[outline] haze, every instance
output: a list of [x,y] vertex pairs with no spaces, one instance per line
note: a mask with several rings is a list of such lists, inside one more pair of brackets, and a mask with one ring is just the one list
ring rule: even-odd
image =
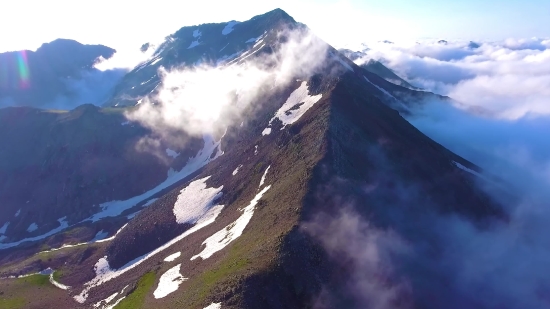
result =
[[177,2],[165,0],[129,3],[117,1],[97,0],[70,1],[66,0],[53,0],[49,1],[29,0],[25,1],[4,1],[1,6],[0,25],[2,32],[0,43],[0,52],[25,49],[34,50],[43,43],[59,38],[68,38],[89,44],[102,44],[118,49],[137,48],[148,40],[159,40],[183,26],[234,19],[245,20],[252,16],[280,7],[296,19],[308,25],[322,38],[337,47],[373,40],[413,41],[424,38],[463,39],[472,40],[500,40],[512,37],[519,38],[546,37],[550,28],[550,1],[539,0],[523,1],[516,0],[506,1],[489,0],[481,2],[477,1],[391,0],[386,1],[364,0],[334,1],[284,0],[272,3],[238,0],[229,2],[208,0],[192,2],[184,1]]

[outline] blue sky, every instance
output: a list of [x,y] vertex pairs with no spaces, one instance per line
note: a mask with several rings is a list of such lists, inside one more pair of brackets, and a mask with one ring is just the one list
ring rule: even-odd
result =
[[3,2],[0,12],[0,51],[23,49],[36,49],[40,44],[60,37],[75,39],[84,43],[101,43],[118,49],[137,46],[146,41],[162,38],[183,26],[209,22],[219,22],[233,19],[244,20],[277,7],[282,8],[299,21],[307,24],[319,35],[333,45],[338,46],[365,41],[386,39],[395,41],[434,38],[477,40],[498,40],[511,37],[550,37],[550,0],[486,0],[482,1],[466,0],[354,0],[340,1],[284,0],[273,2],[244,1],[240,0],[226,1],[203,0],[194,2],[166,0],[142,1],[130,3],[125,1],[91,0],[74,1],[70,0],[28,0]]

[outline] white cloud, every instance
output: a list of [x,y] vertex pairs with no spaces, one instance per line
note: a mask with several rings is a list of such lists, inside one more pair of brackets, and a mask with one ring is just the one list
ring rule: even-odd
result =
[[468,42],[451,42],[444,44],[433,42],[422,42],[411,45],[371,44],[366,58],[357,61],[362,62],[373,58],[381,61],[416,85],[441,94],[449,96],[463,104],[465,108],[472,107],[480,107],[499,118],[516,119],[526,116],[550,115],[550,55],[549,40],[533,38],[534,39],[511,39],[500,42],[487,42],[479,43],[479,48],[472,48]]
[[221,132],[236,121],[241,119],[247,108],[254,108],[256,104],[279,87],[284,86],[295,77],[307,77],[323,63],[328,46],[308,31],[284,31],[277,35],[286,36],[288,40],[276,48],[276,52],[271,54],[254,54],[258,57],[248,57],[246,61],[241,63],[233,62],[229,65],[215,66],[204,64],[191,68],[186,67],[168,71],[164,68],[158,69],[162,81],[158,94],[144,99],[137,110],[127,115],[129,119],[139,122],[165,137],[166,132],[181,131],[197,136],[207,133]]

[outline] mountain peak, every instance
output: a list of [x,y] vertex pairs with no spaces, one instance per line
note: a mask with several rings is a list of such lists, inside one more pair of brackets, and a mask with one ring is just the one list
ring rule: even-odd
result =
[[295,21],[290,15],[280,8],[277,8],[273,10],[268,12],[254,17],[253,19],[259,17],[277,17],[291,20],[292,22],[296,22]]

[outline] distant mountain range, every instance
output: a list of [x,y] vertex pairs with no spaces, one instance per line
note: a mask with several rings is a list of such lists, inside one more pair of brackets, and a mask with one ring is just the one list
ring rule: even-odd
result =
[[[108,47],[100,45],[83,45],[73,40],[60,39],[44,44],[35,51],[15,51],[0,54],[0,106],[21,106],[46,107],[55,105],[56,100],[79,101],[77,90],[71,85],[76,81],[85,79],[86,75],[97,71],[93,66],[101,59],[109,59],[117,51]],[[84,103],[99,103],[97,102],[79,102]]]

